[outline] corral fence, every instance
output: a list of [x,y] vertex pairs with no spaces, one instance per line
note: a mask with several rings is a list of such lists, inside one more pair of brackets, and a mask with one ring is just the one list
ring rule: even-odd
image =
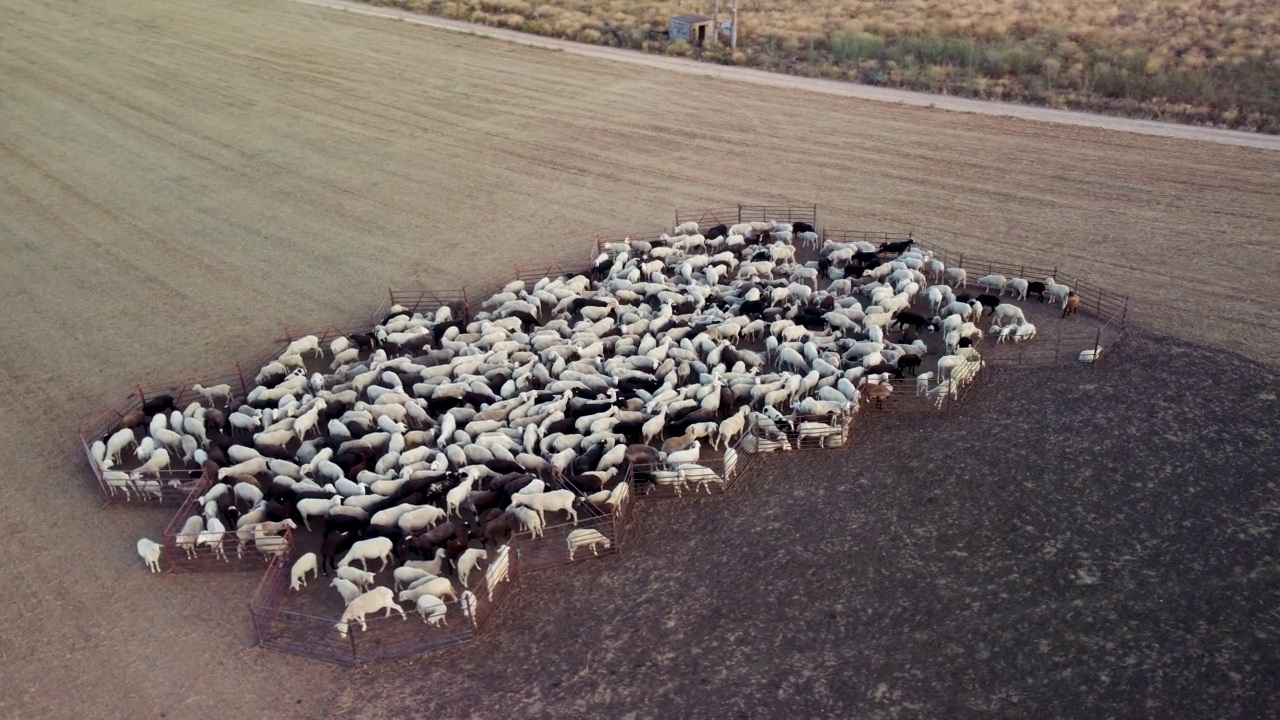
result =
[[[528,530],[514,534],[510,544],[515,554],[522,573],[533,572],[570,563],[621,552],[625,544],[634,495],[631,464],[627,463],[619,472],[619,483],[626,487],[620,503],[611,513],[590,504],[580,506],[577,510],[579,516],[576,523],[569,519],[543,527],[536,537]],[[558,472],[554,472],[547,489],[570,489],[565,480]],[[554,517],[551,513],[547,513],[548,518]]]
[[[176,381],[137,386],[109,410],[79,428],[77,432],[92,474],[106,503],[180,505],[197,485],[202,471],[193,464],[188,469],[178,469],[183,459],[170,449],[170,467],[154,476],[137,480],[121,478],[119,473],[127,473],[141,464],[133,454],[136,446],[130,445],[121,454],[121,462],[108,473],[102,470],[92,456],[91,446],[94,441],[101,440],[118,429],[122,421],[133,412],[142,410],[147,401],[167,395],[172,397],[175,406],[180,410],[193,401],[204,399],[192,388],[197,384],[208,387],[224,384],[230,385],[233,394],[243,398],[256,386],[255,377],[259,368],[279,355],[282,348],[278,347],[262,353],[247,361],[236,364],[232,370],[212,377],[188,377]],[[145,423],[134,429],[135,441],[147,436],[148,429]]]
[[190,493],[168,524],[161,536],[168,572],[202,572],[228,570],[257,570],[277,556],[289,556],[293,543],[293,531],[286,528],[282,534],[264,537],[259,541],[246,531],[246,543],[241,541],[234,525],[228,526],[222,536],[215,541],[210,537],[206,543],[199,543],[199,533],[184,535],[183,530],[188,518],[197,517],[204,521],[204,512],[198,500],[206,490],[212,486],[216,479],[205,476],[199,490]]
[[[1078,364],[1081,351],[1103,347],[1102,357],[1123,336],[1127,317],[1128,297],[1107,290],[1062,269],[992,260],[949,250],[910,233],[831,229],[824,231],[824,239],[847,243],[862,241],[875,245],[912,240],[917,248],[928,250],[948,267],[959,267],[966,270],[972,291],[985,292],[985,288],[973,284],[979,277],[995,274],[1041,282],[1050,277],[1071,287],[1081,299],[1078,313],[1095,318],[1097,325],[1050,323],[1039,323],[1035,338],[1020,342],[999,342],[997,337],[986,335],[978,345],[985,361],[992,367],[1027,367]],[[946,399],[934,397],[930,403],[909,399],[907,394],[899,391],[898,385],[910,381],[898,381],[891,396],[878,409],[905,410],[944,409],[958,403],[965,393],[961,387]]]
[[[471,616],[464,612],[463,596],[445,603],[445,617],[441,624],[428,624],[412,604],[396,602],[405,613],[405,620],[393,611],[388,618],[382,610],[365,617],[367,628],[362,630],[358,621],[349,622],[345,638],[336,627],[341,619],[341,600],[336,590],[325,587],[317,589],[331,594],[332,612],[305,612],[289,608],[297,594],[290,590],[291,561],[287,554],[273,558],[249,604],[249,610],[258,645],[278,651],[349,667],[403,658],[468,642],[476,638],[510,589],[518,573],[518,563],[509,551],[501,556],[506,565],[505,573],[493,573],[493,586],[489,585],[490,575],[487,563],[473,573],[471,589],[475,597],[475,607]],[[308,581],[313,584],[329,579],[322,576]]]
[[760,222],[775,221],[792,223],[797,222],[806,222],[812,225],[821,233],[817,205],[740,205],[707,209],[685,210],[676,210],[675,215],[675,225],[690,221],[696,221],[702,230],[720,224],[730,225],[746,222]]
[[716,495],[729,493],[746,474],[754,462],[757,453],[746,452],[741,436],[730,449],[726,449],[721,457],[701,458],[695,463],[706,470],[691,470],[682,483],[673,476],[663,476],[676,470],[661,463],[635,463],[633,473],[633,488],[636,495],[646,499],[674,498],[704,493]]
[[859,408],[833,415],[793,415],[788,417],[789,426],[782,428],[794,450],[829,449],[847,446],[854,429],[862,420],[865,414],[861,407],[866,403],[862,401]]

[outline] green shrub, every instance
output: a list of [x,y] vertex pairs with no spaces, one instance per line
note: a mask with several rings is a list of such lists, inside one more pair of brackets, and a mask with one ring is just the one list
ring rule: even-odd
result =
[[864,59],[883,59],[885,52],[885,42],[883,38],[867,33],[849,33],[839,32],[832,34],[830,40],[833,53],[837,61],[841,63],[853,62]]

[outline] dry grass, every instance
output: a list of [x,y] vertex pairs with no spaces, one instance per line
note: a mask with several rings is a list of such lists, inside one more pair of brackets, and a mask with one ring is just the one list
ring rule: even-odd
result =
[[740,4],[738,53],[723,47],[694,48],[683,42],[668,43],[665,32],[669,17],[686,12],[711,12],[709,4],[658,0],[372,0],[379,4],[589,43],[627,47],[810,76],[1000,100],[1107,112],[1130,116],[1280,133],[1280,5],[1262,0],[990,0],[959,4],[943,0],[744,0]]

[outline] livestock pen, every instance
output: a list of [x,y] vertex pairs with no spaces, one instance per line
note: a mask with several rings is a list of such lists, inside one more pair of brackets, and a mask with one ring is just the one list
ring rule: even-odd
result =
[[[630,463],[626,463],[618,475],[617,483],[626,488],[619,503],[610,512],[593,504],[582,504],[577,510],[579,516],[576,522],[567,519],[548,524],[535,533],[527,530],[516,533],[510,543],[522,573],[528,573],[586,559],[620,553],[626,541],[626,530],[631,520],[634,495],[633,469]],[[548,489],[568,489],[565,478],[555,471]],[[570,542],[571,533],[579,530],[596,532],[604,539],[588,537]],[[597,541],[589,546],[590,539]]]
[[279,355],[281,347],[274,347],[244,362],[236,363],[231,370],[212,376],[190,376],[175,381],[138,385],[110,409],[77,429],[77,435],[90,469],[106,504],[181,505],[198,486],[202,471],[195,463],[183,463],[181,457],[171,457],[170,467],[160,470],[150,482],[143,478],[122,478],[118,474],[131,472],[141,464],[127,450],[121,454],[121,464],[110,469],[116,474],[109,476],[94,458],[91,449],[92,442],[104,439],[111,433],[121,429],[121,423],[141,412],[148,401],[170,396],[174,407],[180,410],[201,397],[194,389],[195,385],[210,387],[225,384],[231,386],[233,394],[247,395],[256,384],[254,379],[257,369]]
[[[512,587],[519,570],[519,559],[508,556],[505,577],[495,579],[491,587],[488,572],[482,572],[470,591],[474,594],[475,606],[470,612],[465,611],[463,597],[445,602],[444,621],[438,625],[427,623],[412,606],[401,605],[405,620],[392,610],[389,618],[381,610],[366,617],[367,629],[361,629],[359,621],[350,621],[345,637],[337,628],[342,616],[337,594],[325,588],[327,605],[314,600],[307,606],[297,599],[298,593],[290,591],[292,559],[285,555],[273,558],[249,603],[249,614],[259,646],[324,662],[350,667],[403,658],[472,641],[484,627]],[[309,580],[320,585],[328,577]]]
[[244,540],[239,537],[236,527],[228,527],[220,537],[208,538],[206,542],[198,542],[199,534],[183,534],[184,524],[192,517],[203,517],[203,508],[198,501],[202,493],[211,487],[216,479],[205,475],[198,490],[191,492],[171,519],[161,536],[168,572],[196,572],[257,569],[281,555],[289,556],[293,543],[293,530],[286,527],[282,533],[257,540],[248,531]]

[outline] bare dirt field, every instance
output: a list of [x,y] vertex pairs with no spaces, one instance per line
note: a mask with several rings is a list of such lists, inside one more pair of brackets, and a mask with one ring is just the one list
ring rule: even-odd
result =
[[[57,3],[14,0],[0,7],[0,323],[0,518],[7,597],[0,614],[0,708],[11,718],[433,716],[682,717],[998,715],[1256,716],[1277,701],[1277,483],[1276,339],[1280,176],[1275,153],[889,105],[671,74],[271,0]],[[962,251],[1058,265],[1135,295],[1131,318],[1143,326],[1103,368],[1004,378],[951,418],[884,420],[847,453],[807,456],[796,472],[767,474],[731,498],[642,509],[636,541],[621,558],[527,579],[484,642],[455,652],[353,673],[252,649],[245,605],[257,576],[159,577],[145,572],[132,547],[141,534],[156,538],[168,512],[97,507],[72,431],[139,381],[217,371],[256,352],[281,328],[363,319],[393,283],[451,288],[520,260],[578,256],[596,228],[648,230],[675,208],[738,202],[818,202],[829,225],[913,230]]]

